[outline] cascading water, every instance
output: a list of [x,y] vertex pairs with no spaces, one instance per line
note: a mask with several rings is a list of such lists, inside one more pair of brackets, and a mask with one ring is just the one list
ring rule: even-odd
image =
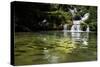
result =
[[[71,32],[82,32],[80,25],[81,23],[85,23],[83,22],[88,19],[89,15],[89,13],[86,13],[83,17],[79,16],[76,16],[77,11],[78,12],[76,8],[72,8],[74,9],[69,9],[71,13],[73,18],[75,18],[73,20],[73,24],[71,28]],[[86,31],[89,32],[89,28],[88,26]]]
[[[71,36],[73,37],[71,37],[73,42],[77,42],[81,41],[83,43],[81,44],[87,45],[88,42],[87,41],[88,38],[86,37],[82,37],[81,33],[82,34],[81,32],[86,32],[88,35],[88,32],[90,32],[88,24],[87,27],[86,31],[81,30],[81,25],[80,24],[85,22],[83,21],[86,21],[88,19],[89,15],[89,13],[84,14],[84,16],[83,17],[75,15],[78,13],[78,12],[76,8],[71,9],[69,8],[70,11],[72,15],[73,20],[72,18],[72,22],[73,22],[70,32],[71,32]],[[69,24],[65,24],[63,25],[64,37],[67,37],[67,32],[69,32],[69,30],[67,30],[68,25],[67,27],[67,25]],[[85,34],[84,36],[86,36]]]
[[68,32],[67,28],[67,24],[64,24],[63,26],[64,30],[63,28],[64,36],[65,37],[67,37],[67,32]]
[[81,21],[83,21],[83,22],[89,18],[89,13],[86,13],[82,18],[81,16]]
[[71,28],[71,32],[80,32],[81,31],[80,26],[80,20],[76,20],[78,21],[74,20],[73,23],[72,27]]
[[89,27],[88,25],[86,31],[86,32],[90,32]]
[[65,29],[62,31],[67,31],[67,24],[64,24],[63,28]]
[[[73,20],[71,21],[73,22],[70,32],[71,32],[71,36],[73,37],[71,37],[73,42],[76,42],[81,41],[83,43],[81,44],[87,45],[88,44],[87,40],[88,42],[87,38],[88,39],[87,37],[83,37],[81,32],[83,32],[81,29],[81,25],[80,24],[85,22],[83,21],[86,21],[88,19],[89,15],[89,13],[84,14],[84,16],[83,17],[75,15],[78,13],[78,12],[76,8],[71,9],[70,7],[69,10],[71,12]],[[89,31],[89,26],[87,24],[87,28],[85,32],[88,34],[88,33],[90,30]],[[89,35],[85,35],[83,36],[87,36]],[[65,28],[64,27],[64,29],[65,29]]]

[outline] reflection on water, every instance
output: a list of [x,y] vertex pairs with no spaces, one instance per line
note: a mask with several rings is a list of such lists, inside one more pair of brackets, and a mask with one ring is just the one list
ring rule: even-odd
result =
[[80,43],[84,45],[88,45],[89,33],[90,32],[70,32],[70,35],[68,35],[69,32],[64,31],[64,37],[72,36],[70,37],[73,43]]
[[71,31],[72,41],[76,41],[75,42],[81,41],[81,33],[77,32],[72,32]]
[[83,44],[84,45],[88,45],[89,32],[79,33],[81,32],[73,32],[71,33],[72,39],[72,41],[75,42],[79,42]]
[[97,50],[96,43],[97,45],[96,41],[97,37],[95,33],[89,32],[69,32],[53,31],[54,32],[48,31],[50,32],[46,32],[30,33],[16,33],[15,38],[15,63],[16,65],[31,64],[39,64],[56,63],[70,62],[83,61],[87,61],[96,60],[97,56],[97,52],[96,52]]

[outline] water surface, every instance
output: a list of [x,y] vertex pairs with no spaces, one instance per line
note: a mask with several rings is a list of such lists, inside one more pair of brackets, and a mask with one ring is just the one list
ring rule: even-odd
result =
[[19,65],[32,64],[40,64],[57,63],[62,63],[71,62],[88,61],[93,61],[97,59],[97,34],[92,32],[88,33],[90,32],[86,32],[74,33],[70,32],[54,31],[47,31],[49,32],[45,31],[47,32],[34,32],[36,33],[30,32],[16,32],[15,35],[15,51],[14,49],[15,55],[14,53],[15,57],[15,65]]

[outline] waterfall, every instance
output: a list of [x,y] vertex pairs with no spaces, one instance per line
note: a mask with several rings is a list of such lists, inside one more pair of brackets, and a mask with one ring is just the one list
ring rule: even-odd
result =
[[[82,42],[83,45],[88,45],[88,34],[90,31],[88,24],[87,27],[86,32],[85,30],[86,33],[85,34],[80,32],[84,32],[84,31],[81,30],[81,25],[80,24],[85,22],[89,17],[89,13],[85,13],[84,16],[81,16],[80,14],[80,16],[76,14],[78,13],[77,8],[73,7],[74,8],[68,8],[70,12],[72,15],[72,26],[70,32],[71,30],[71,36],[73,37],[71,37],[74,43],[75,43],[79,42],[77,41]],[[81,12],[82,12],[82,11],[81,10]],[[65,34],[64,33],[64,35],[65,35]],[[82,35],[83,34],[85,35]]]
[[78,21],[74,20],[73,23],[72,27],[71,28],[71,32],[81,32],[80,25],[80,20],[76,20]]
[[71,32],[75,32],[75,26],[74,24],[71,28]]
[[44,23],[48,21],[45,19],[41,22]]
[[82,17],[81,18],[81,19],[83,22],[89,18],[89,13],[87,13]]
[[[80,25],[82,23],[86,20],[88,19],[89,15],[89,13],[87,13],[82,17],[77,17],[77,15],[73,21],[73,24],[71,28],[71,32],[82,32]],[[89,32],[89,28],[88,26],[86,31]]]
[[[73,7],[73,9],[71,9],[69,8],[70,13],[71,12],[73,19],[73,24],[71,28],[71,32],[82,32],[80,25],[82,23],[88,19],[89,17],[89,13],[85,13],[83,17],[79,16],[76,16],[77,12],[78,14],[77,8]],[[89,28],[88,26],[86,31],[89,32]]]
[[86,32],[87,32],[91,31],[89,30],[89,26],[87,26]]
[[71,13],[74,19],[75,18],[74,20],[73,18],[73,24],[71,28],[71,32],[81,32],[80,25],[81,21],[80,17],[75,16],[77,12],[77,8],[74,7],[74,9],[69,9],[69,10]]
[[77,10],[74,6],[74,9],[72,9],[68,8],[74,18],[75,14],[76,12],[77,14]]
[[67,24],[64,24],[63,27],[63,31],[66,32],[67,30]]
[[64,24],[63,27],[64,37],[67,37],[67,32],[68,32],[67,28],[67,24]]
[[[83,17],[81,15],[79,16],[76,14],[78,13],[77,8],[73,7],[74,8],[68,8],[70,12],[72,15],[73,20],[71,21],[73,22],[70,32],[83,32],[81,29],[81,25],[79,24],[84,23],[84,21],[86,21],[89,17],[89,13],[85,13]],[[63,30],[64,32],[68,32],[67,28],[67,24],[64,24],[63,26]],[[89,32],[89,28],[88,26],[86,32]]]

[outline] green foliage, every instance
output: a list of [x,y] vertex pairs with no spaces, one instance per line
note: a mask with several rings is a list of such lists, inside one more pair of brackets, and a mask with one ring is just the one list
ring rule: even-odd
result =
[[[97,7],[93,6],[83,6],[79,5],[75,6],[77,5],[73,5],[57,4],[50,4],[36,3],[32,4],[34,3],[26,3],[22,2],[24,3],[15,2],[14,4],[13,2],[13,7],[11,7],[15,9],[12,11],[15,11],[15,20],[14,18],[15,22],[16,30],[14,31],[30,31],[45,30],[55,30],[55,29],[59,30],[64,28],[62,27],[66,22],[68,25],[72,25],[72,20],[73,18],[69,10],[69,8],[73,9],[73,7],[77,8],[78,13],[77,11],[76,14],[78,16],[84,16],[85,13],[90,13],[89,19],[84,22],[88,25],[89,25],[91,30],[96,31],[97,15]],[[44,23],[42,22],[44,19],[48,20]]]
[[[48,10],[49,22],[52,23],[53,23],[57,26],[55,27],[60,27],[58,25],[67,23],[67,24],[71,25],[72,23],[72,17],[71,13],[67,10],[65,9],[68,9],[68,5],[61,5],[55,4],[51,4],[51,7],[49,12]],[[77,8],[78,12],[75,14],[78,16],[84,16],[85,13],[89,13],[90,14],[89,19],[84,22],[85,23],[81,25],[83,26],[81,26],[84,31],[87,27],[88,24],[89,26],[91,31],[96,31],[97,27],[97,8],[93,6],[73,6]]]
[[[49,17],[55,17],[57,22],[61,22],[62,23],[62,22],[68,23],[68,20],[71,20],[71,14],[69,12],[65,12],[61,10],[53,11],[52,12],[48,12],[49,13]],[[55,21],[55,20],[52,20],[52,21]],[[60,21],[57,21],[57,20],[60,20]],[[51,20],[51,19],[50,19]]]

